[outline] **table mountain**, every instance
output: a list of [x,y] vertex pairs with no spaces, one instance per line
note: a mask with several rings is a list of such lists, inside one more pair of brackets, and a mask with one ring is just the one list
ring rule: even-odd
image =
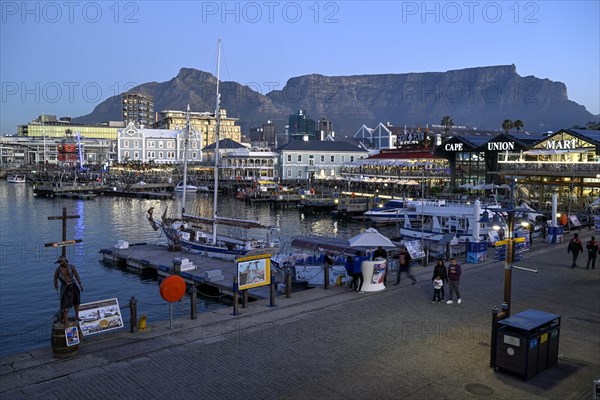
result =
[[[226,109],[229,116],[239,118],[243,134],[251,127],[259,126],[267,120],[273,120],[281,133],[289,115],[302,108],[315,121],[325,116],[333,121],[336,134],[350,137],[364,124],[373,128],[380,122],[390,122],[396,125],[439,124],[443,115],[451,115],[455,124],[486,129],[500,129],[504,119],[522,119],[525,123],[525,129],[531,131],[557,130],[598,119],[582,106],[568,99],[566,84],[529,76],[523,77],[517,74],[515,65],[471,68],[440,72],[344,76],[326,76],[314,74],[290,78],[282,89],[264,95],[236,82],[221,82],[221,107]],[[160,111],[169,109],[184,110],[189,103],[193,111],[215,111],[216,78],[212,74],[189,68],[182,68],[177,76],[165,83],[149,82],[136,87],[131,91],[141,91],[154,96],[155,110]],[[99,104],[90,114],[77,118],[75,122],[92,123],[121,119],[120,96],[114,96]]]

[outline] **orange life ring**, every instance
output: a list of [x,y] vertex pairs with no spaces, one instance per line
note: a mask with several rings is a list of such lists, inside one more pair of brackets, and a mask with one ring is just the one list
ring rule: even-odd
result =
[[315,192],[314,188],[311,188],[310,190],[310,194],[314,194]]
[[355,192],[352,192],[351,197],[353,198],[357,197],[356,196]]
[[562,214],[560,218],[560,224],[563,225],[567,225],[568,221],[568,216],[566,214]]
[[160,286],[160,294],[163,299],[169,302],[173,302],[178,301],[183,297],[186,291],[186,284],[184,280],[180,276],[176,275],[171,275],[163,280]]

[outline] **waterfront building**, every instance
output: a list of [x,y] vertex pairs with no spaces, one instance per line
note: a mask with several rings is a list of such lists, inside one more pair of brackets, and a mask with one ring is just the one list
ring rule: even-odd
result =
[[[485,183],[491,183],[492,176],[487,173],[493,169],[493,164],[497,165],[497,161],[492,163],[493,157],[499,152],[488,152],[488,157],[486,163],[486,144],[499,135],[499,132],[475,131],[467,131],[457,135],[449,137],[442,141],[441,145],[436,147],[435,154],[447,158],[449,162],[451,171],[450,180],[450,187],[455,189],[463,187],[468,184],[473,186]],[[515,148],[517,152],[523,149],[518,143]],[[540,136],[535,136],[534,140],[540,140]],[[490,153],[495,155],[490,157]]]
[[[61,162],[71,160],[73,156],[67,156],[67,153],[76,154],[78,159],[79,156],[76,138],[71,135],[65,135],[61,138],[28,137],[10,136],[0,137],[0,165],[5,166],[28,165],[38,165],[42,164],[57,165]],[[84,165],[95,165],[108,163],[112,163],[116,158],[116,141],[104,139],[96,139],[80,138],[80,143]],[[64,148],[64,144],[71,141],[77,148],[72,147]]]
[[[138,127],[134,122],[130,122],[124,129],[119,130],[117,147],[118,151],[117,161],[121,163],[129,161],[134,161],[142,163],[169,164],[178,164],[183,162],[185,145],[186,133],[185,129],[173,130],[175,129],[151,129]],[[191,127],[189,134],[187,159],[190,163],[202,161],[202,134]]]
[[514,154],[510,157],[499,160],[497,174],[505,181],[516,180],[520,187],[527,190],[522,195],[529,197],[530,201],[541,209],[547,209],[551,204],[552,193],[557,193],[561,204],[568,210],[573,209],[583,209],[600,196],[600,130],[561,129],[557,132],[544,137],[526,151],[520,152],[519,157]]
[[289,141],[298,140],[316,140],[320,139],[316,136],[316,126],[315,121],[306,114],[304,110],[298,110],[296,114],[289,116],[288,131],[287,132]]
[[[204,148],[216,142],[216,136],[215,132],[216,126],[215,112],[190,112],[189,117],[190,127],[201,135],[201,148]],[[186,111],[170,110],[166,110],[159,113],[157,122],[152,126],[157,129],[170,130],[183,130],[186,126]],[[222,107],[219,111],[220,115],[220,122],[219,139],[230,139],[240,143],[241,140],[241,129],[239,125],[235,125],[239,119],[227,117],[227,112]]]
[[306,140],[308,141],[294,140],[280,147],[276,150],[279,155],[279,159],[281,174],[281,180],[288,182],[309,182],[309,186],[314,180],[333,179],[341,179],[340,170],[345,165],[368,157],[368,150],[362,143],[355,141],[336,141],[332,140],[322,141]]
[[153,97],[147,94],[139,92],[122,93],[122,119],[126,124],[132,122],[142,127],[147,126],[151,126],[155,121]]
[[360,141],[366,146],[373,149],[387,149],[398,148],[404,144],[420,142],[423,143],[430,140],[430,136],[427,127],[423,132],[420,126],[407,128],[406,126],[402,127],[394,126],[388,122],[387,124],[380,123],[374,128],[370,128],[365,125],[361,126],[354,135],[355,139]]
[[[411,132],[406,129],[400,130],[393,126],[394,132],[390,131],[391,126],[384,127],[381,123],[378,127],[387,128],[378,132],[388,132],[392,134],[385,137],[384,140],[394,140],[394,147],[381,149],[375,154],[366,159],[347,164],[341,170],[342,177],[349,182],[374,183],[384,187],[393,194],[407,194],[409,188],[418,188],[418,190],[426,190],[431,193],[433,188],[437,191],[447,188],[450,178],[450,168],[449,161],[444,157],[434,154],[433,142],[427,137],[426,132]],[[366,135],[376,133],[376,129],[370,129],[363,125],[357,133]],[[376,141],[371,143],[381,144],[382,135],[376,135]]]
[[[278,154],[266,148],[252,148],[229,139],[224,139],[219,142],[219,152],[220,156],[219,167],[219,175],[220,179],[241,180],[279,180]],[[199,167],[204,169],[209,178],[212,174],[212,169],[214,165],[215,149],[214,143],[203,149],[205,160]],[[205,172],[196,170],[197,174],[203,175]]]
[[76,135],[78,132],[81,138],[90,139],[101,139],[116,140],[118,130],[123,128],[125,124],[119,121],[111,121],[98,125],[86,125],[72,122],[71,117],[65,117],[57,119],[55,115],[43,115],[27,124],[19,125],[17,135],[21,137],[56,138],[64,138],[69,131]]

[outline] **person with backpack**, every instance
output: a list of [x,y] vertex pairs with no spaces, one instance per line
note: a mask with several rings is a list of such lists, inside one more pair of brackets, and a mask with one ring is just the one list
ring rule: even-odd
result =
[[573,237],[570,241],[568,245],[568,253],[572,253],[572,264],[571,269],[574,269],[576,266],[576,261],[580,252],[583,252],[583,248],[581,240],[578,237],[578,233],[574,233]]
[[600,245],[595,241],[595,237],[593,236],[590,238],[592,239],[587,242],[586,247],[588,251],[588,257],[587,262],[586,269],[589,269],[591,263],[591,265],[592,269],[595,269],[595,265],[597,254],[599,253]]

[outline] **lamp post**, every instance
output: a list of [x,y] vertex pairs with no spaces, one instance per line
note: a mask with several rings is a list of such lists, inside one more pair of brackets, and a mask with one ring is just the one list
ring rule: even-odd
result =
[[[507,236],[505,240],[497,242],[495,246],[506,246],[506,255],[504,261],[504,283],[502,311],[499,311],[497,307],[493,307],[492,312],[492,326],[490,362],[490,367],[495,368],[496,364],[497,334],[497,322],[506,318],[510,317],[511,311],[512,277],[512,268],[537,273],[537,270],[515,266],[512,264],[520,259],[516,253],[517,243],[524,241],[524,238],[515,238],[516,209],[512,208],[505,210],[493,210],[496,212],[494,216],[493,225],[494,229],[499,229],[500,216],[499,212],[506,212],[508,218],[504,219],[507,230]],[[527,219],[522,219],[521,224],[529,223]]]

